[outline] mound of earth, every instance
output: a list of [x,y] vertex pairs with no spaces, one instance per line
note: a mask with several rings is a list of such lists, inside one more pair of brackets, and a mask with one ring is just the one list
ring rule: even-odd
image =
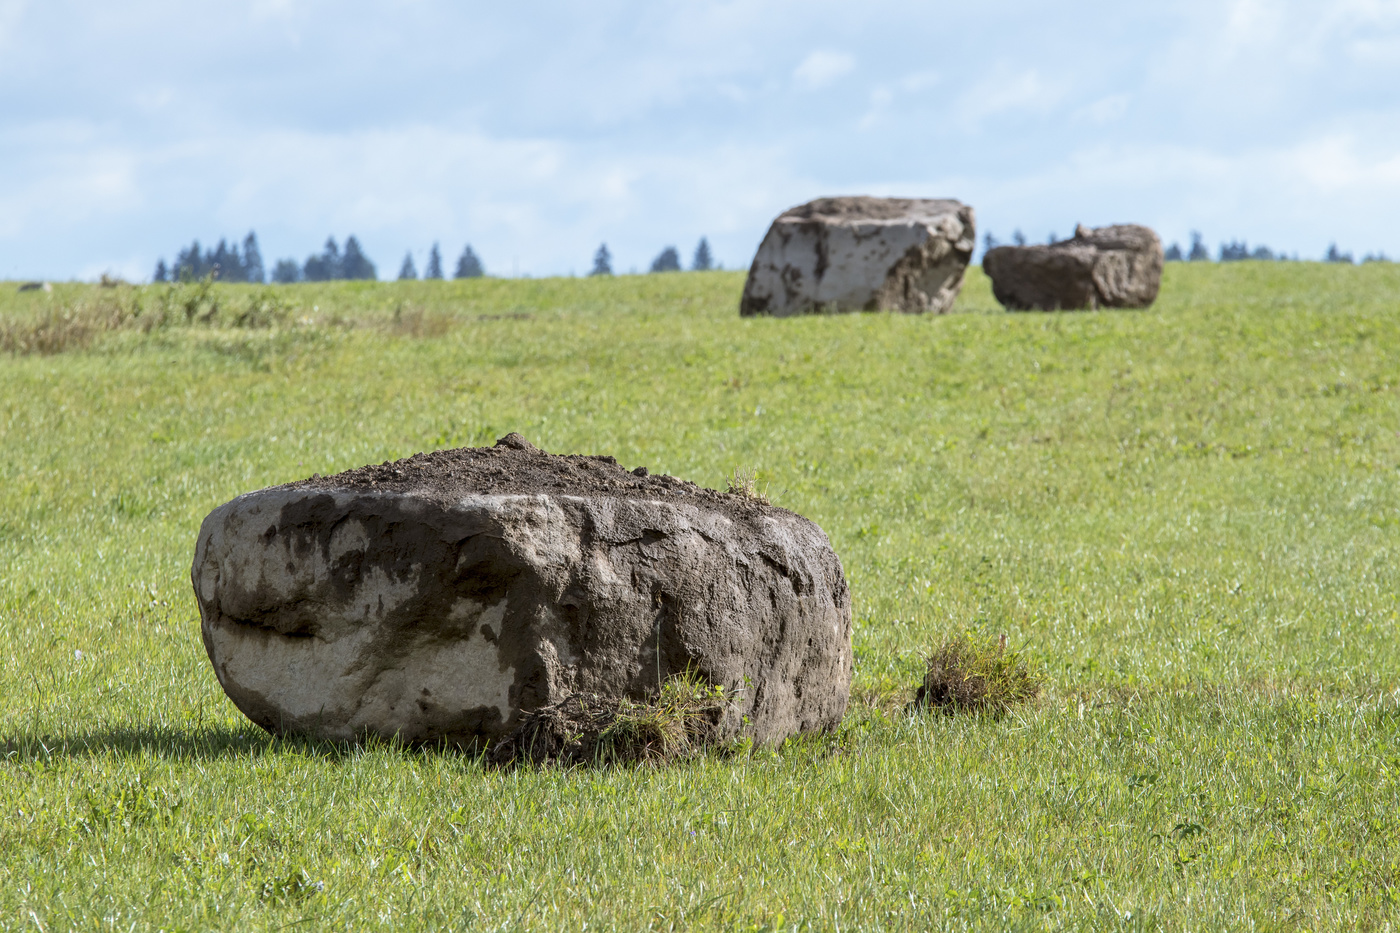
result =
[[740,314],[785,316],[826,311],[896,310],[911,313],[944,313],[953,305],[976,243],[973,209],[954,200],[858,197],[821,198],[786,211],[774,220],[752,263],[741,302]]
[[807,519],[753,498],[623,467],[610,457],[551,455],[510,434],[492,447],[441,451],[247,493],[214,510],[201,526],[192,572],[206,649],[223,689],[246,715],[269,731],[350,740],[373,734],[407,741],[475,746],[509,735],[529,713],[584,695],[643,702],[678,674],[723,687],[732,699],[715,729],[718,737],[749,735],[761,743],[836,725],[845,711],[852,669],[850,599],[842,568],[823,531]]

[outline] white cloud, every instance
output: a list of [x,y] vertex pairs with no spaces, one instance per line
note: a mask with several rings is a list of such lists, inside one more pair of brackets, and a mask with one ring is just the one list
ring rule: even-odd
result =
[[0,49],[12,44],[18,32],[20,23],[29,4],[28,0],[0,0]]
[[978,125],[992,117],[1015,111],[1046,112],[1061,101],[1065,93],[1056,83],[1048,80],[1035,69],[1013,70],[1003,67],[959,97],[958,114],[967,125]]
[[793,71],[793,79],[799,87],[809,90],[815,90],[827,87],[853,71],[856,65],[856,59],[848,53],[825,50],[814,50],[808,54]]
[[1078,122],[1098,125],[1104,125],[1120,119],[1126,114],[1131,99],[1129,94],[1114,94],[1100,99],[1075,111],[1074,117]]
[[[644,266],[662,245],[708,237],[728,264],[743,264],[777,211],[825,192],[950,195],[969,201],[997,234],[1067,232],[1076,220],[1141,219],[1176,237],[1195,226],[1219,238],[1243,236],[1307,254],[1318,237],[1351,238],[1350,249],[1400,252],[1400,232],[1386,221],[1400,213],[1400,99],[1400,0],[1187,0],[1167,6],[1088,0],[1069,14],[1026,0],[957,7],[874,0],[858,7],[829,0],[699,0],[686,6],[605,0],[586,8],[550,0],[529,6],[455,4],[447,0],[237,0],[227,9],[161,0],[0,2],[0,178],[0,275],[64,275],[155,259],[190,239],[259,233],[267,256],[306,255],[331,234],[357,233],[388,275],[406,250],[470,240],[493,271],[568,272],[606,238],[621,267]],[[1109,49],[1106,54],[1065,55],[1065,48]]]

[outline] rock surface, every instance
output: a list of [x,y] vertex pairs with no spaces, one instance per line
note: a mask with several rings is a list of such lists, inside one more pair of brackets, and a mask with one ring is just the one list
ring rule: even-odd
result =
[[444,742],[468,747],[506,735],[524,714],[582,692],[641,700],[654,696],[661,682],[686,670],[737,695],[719,731],[773,743],[797,732],[832,728],[844,715],[852,672],[850,599],[841,564],[820,528],[801,516],[740,495],[716,492],[640,469],[629,473],[609,457],[551,456],[510,434],[493,448],[448,450],[252,492],[214,509],[201,526],[192,571],[206,649],[224,691],[249,718],[269,731],[353,741],[370,733],[416,743]]
[[1150,228],[1137,225],[1121,225],[1092,229],[1079,225],[1073,238],[1049,245],[997,247],[985,253],[982,267],[992,280],[994,296],[1010,310],[1059,310],[1109,308],[1145,308],[1152,304],[1159,291],[1164,258],[1160,240]]
[[783,316],[827,311],[896,310],[911,313],[944,313],[951,307],[959,291],[975,245],[974,210],[954,200],[840,197],[818,199],[786,211],[773,222],[752,263],[739,309],[742,316],[766,315]]

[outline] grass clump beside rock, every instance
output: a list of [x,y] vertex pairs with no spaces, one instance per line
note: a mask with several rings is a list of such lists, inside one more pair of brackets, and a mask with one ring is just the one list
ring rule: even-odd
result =
[[530,712],[513,732],[488,750],[487,762],[500,767],[526,764],[607,766],[649,763],[667,763],[691,758],[719,744],[719,725],[731,701],[723,686],[710,684],[693,675],[682,675],[665,682],[654,701],[646,702],[588,694],[573,694],[558,703]]
[[765,504],[771,504],[767,495],[759,490],[757,484],[758,475],[756,470],[752,468],[737,467],[727,480],[727,487],[725,491],[729,494],[738,496]]
[[1022,653],[1006,649],[1006,635],[995,638],[981,638],[963,634],[949,639],[928,658],[924,679],[912,705],[917,710],[937,710],[948,713],[970,712],[1000,715],[1019,705],[1032,701],[1041,693],[1043,676]]

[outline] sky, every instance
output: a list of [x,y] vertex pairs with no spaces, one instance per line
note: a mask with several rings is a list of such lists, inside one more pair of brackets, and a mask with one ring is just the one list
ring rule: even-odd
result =
[[1400,256],[1400,0],[1191,0],[1162,4],[1087,2],[709,2],[361,0],[0,0],[0,278],[92,279],[105,272],[140,281],[194,238],[207,245],[257,232],[266,264],[316,253],[328,237],[356,236],[387,279],[410,251],[420,271],[434,241],[449,265],[469,242],[492,275],[584,275],[599,244],[607,242],[617,271],[642,270],[669,244],[688,261],[702,235],[726,268],[746,268],[772,217],[814,197],[843,194],[957,198],[976,208],[979,231],[1007,241],[1018,228],[1032,241],[1071,234],[1075,224],[1144,223],[1184,246],[1198,229],[1211,249],[1236,238],[1316,259],[1334,242],[1344,250]]

